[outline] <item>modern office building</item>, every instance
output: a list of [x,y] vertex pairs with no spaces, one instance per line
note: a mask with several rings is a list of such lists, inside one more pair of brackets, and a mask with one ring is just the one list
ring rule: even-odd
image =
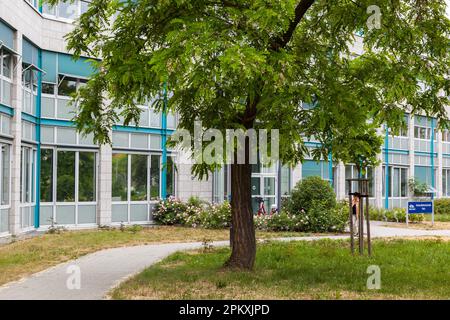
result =
[[[124,126],[119,122],[112,130],[112,146],[96,146],[91,137],[78,134],[71,120],[78,110],[70,102],[69,96],[87,81],[94,71],[86,58],[74,61],[67,51],[64,36],[73,29],[73,20],[86,9],[89,1],[77,0],[73,6],[63,2],[53,8],[41,7],[38,0],[0,0],[0,237],[19,234],[47,227],[53,223],[78,228],[87,228],[103,225],[126,223],[151,223],[152,208],[159,199],[172,195],[185,200],[194,195],[208,201],[220,202],[230,197],[229,168],[225,167],[212,175],[211,180],[199,181],[192,177],[189,164],[183,161],[175,167],[174,163],[186,156],[165,148],[165,140],[177,127],[176,114],[156,113],[149,104],[142,106],[142,118],[138,126]],[[367,175],[371,180],[372,205],[394,207],[404,206],[409,196],[407,182],[409,177],[416,177],[436,190],[436,197],[450,196],[450,133],[435,131],[435,120],[419,116],[406,115],[409,129],[394,137],[387,135],[385,145],[380,152],[381,165],[368,170]],[[354,166],[324,160],[318,163],[308,159],[294,168],[273,166],[268,168],[255,165],[252,180],[252,191],[254,198],[263,197],[267,208],[278,204],[278,195],[287,196],[296,182],[305,177],[317,175],[331,182],[339,198],[345,198],[345,178],[357,176]],[[361,49],[361,44],[355,43],[356,55]],[[311,140],[307,145],[312,148],[318,145]]]

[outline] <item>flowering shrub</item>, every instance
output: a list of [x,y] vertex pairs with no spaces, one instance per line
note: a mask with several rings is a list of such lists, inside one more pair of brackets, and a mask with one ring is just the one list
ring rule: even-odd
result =
[[303,231],[304,227],[304,223],[297,215],[293,215],[284,211],[279,214],[267,215],[255,216],[254,220],[255,222],[255,228],[259,230],[266,231],[293,231],[291,232],[299,231]]
[[181,201],[171,197],[166,200],[159,202],[153,212],[153,218],[156,223],[163,225],[169,225],[182,224],[182,220],[184,215],[187,211],[187,205]]
[[200,211],[200,226],[209,229],[215,229],[226,228],[230,226],[231,220],[231,205],[227,202],[220,204],[214,204],[210,205],[204,210]]
[[190,199],[188,203],[184,203],[179,200],[172,198],[170,198],[159,202],[153,215],[153,218],[155,222],[161,225],[182,225],[192,227],[201,227],[211,229],[215,229],[229,227],[231,219],[231,208],[228,202],[225,202],[221,204],[206,204],[202,202],[196,201]]
[[[338,207],[329,209],[323,202],[315,201],[307,214],[305,211],[294,215],[284,211],[279,214],[255,216],[254,218],[256,230],[273,231],[314,232],[343,232],[347,221],[347,215],[343,213],[346,207],[342,209]],[[225,202],[221,204],[208,204],[189,201],[187,204],[170,197],[170,199],[159,202],[153,215],[155,222],[162,225],[182,225],[190,227],[199,227],[211,229],[229,228],[231,220],[231,207],[229,203]]]
[[450,198],[440,198],[442,199],[438,199],[434,200],[435,212],[435,214],[450,214]]
[[312,206],[308,212],[304,211],[296,214],[291,214],[285,211],[278,214],[262,216],[255,216],[255,227],[260,230],[269,231],[280,231],[303,232],[344,232],[348,217],[344,206],[339,206],[335,208],[327,208],[324,203],[320,202],[314,201]]
[[[406,222],[406,209],[402,208],[397,208],[388,210],[386,209],[380,209],[371,207],[369,210],[369,213],[371,220],[381,221],[394,222]],[[415,214],[413,215],[409,215],[409,222],[420,222],[424,221],[424,214]]]
[[286,209],[292,214],[301,214],[303,211],[307,211],[314,207],[314,202],[320,201],[322,203],[328,208],[334,208],[336,205],[336,196],[333,189],[328,181],[326,181],[316,176],[312,176],[299,181],[291,193],[291,195],[286,204]]

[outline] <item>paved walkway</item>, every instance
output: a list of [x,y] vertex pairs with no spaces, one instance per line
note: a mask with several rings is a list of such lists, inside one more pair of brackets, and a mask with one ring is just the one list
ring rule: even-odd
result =
[[[139,246],[103,250],[57,266],[31,276],[19,281],[10,283],[0,288],[0,300],[27,299],[56,300],[61,299],[68,300],[103,299],[110,289],[124,280],[177,251],[197,249],[203,247],[201,242],[195,243],[181,243]],[[450,237],[450,230],[422,230],[386,227],[381,223],[373,222],[372,227],[372,237],[405,237],[438,236]],[[276,239],[283,241],[312,241],[325,238],[334,239],[346,239],[347,236],[320,236],[318,237],[301,237]],[[80,273],[80,289],[68,289],[68,284],[77,285],[72,280],[79,269]],[[227,246],[228,242],[213,242],[213,246]]]

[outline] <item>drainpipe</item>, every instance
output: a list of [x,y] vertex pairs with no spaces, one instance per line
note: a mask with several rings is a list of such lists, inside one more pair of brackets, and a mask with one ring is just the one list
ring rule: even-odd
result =
[[385,128],[385,209],[389,209],[389,187],[390,189],[389,182],[389,138],[388,127],[386,123]]
[[[36,187],[35,194],[35,203],[34,222],[34,226],[37,230],[40,226],[40,183],[41,161],[40,155],[41,151],[41,129],[40,125],[41,111],[41,102],[42,72],[37,72],[38,80],[37,92],[36,115],[36,124],[35,124],[37,148],[36,155],[36,173],[35,183]],[[42,50],[38,48],[38,66],[41,70],[42,66]]]
[[281,180],[282,174],[282,164],[280,159],[278,162],[278,170],[277,176],[278,174],[277,185],[277,199],[278,209],[278,213],[281,213],[282,201],[281,188],[282,184]]
[[328,161],[329,179],[331,187],[333,187],[334,184],[333,169],[332,151],[330,151],[328,157]]
[[167,118],[168,96],[168,90],[167,81],[165,81],[163,88],[164,101],[162,117],[162,137],[161,141],[162,145],[161,144],[162,152],[162,166],[161,189],[162,187],[161,194],[161,198],[166,200],[167,196],[167,148],[166,144],[167,140]]
[[[434,191],[435,189],[435,178],[434,169],[435,165],[434,160],[434,141],[435,137],[434,130],[435,129],[434,118],[431,118],[431,144],[430,148],[431,166],[431,185]],[[434,198],[434,193],[431,193],[431,200],[435,199]]]

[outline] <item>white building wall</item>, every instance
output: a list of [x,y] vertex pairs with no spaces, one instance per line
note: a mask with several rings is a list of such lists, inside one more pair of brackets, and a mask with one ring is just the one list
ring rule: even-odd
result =
[[176,165],[177,169],[176,181],[177,189],[176,195],[180,200],[187,201],[191,196],[196,196],[205,201],[212,202],[213,196],[213,186],[211,174],[208,179],[202,180],[197,179],[193,176],[191,171],[192,165],[192,161],[190,157],[186,152],[178,151],[178,156]]
[[[17,79],[21,79],[22,75],[22,64],[15,57],[14,62],[15,68],[13,73],[14,85],[13,83],[12,104],[16,110],[12,122],[11,131],[14,137],[11,149],[11,206],[9,223],[10,221],[10,230],[11,234],[16,235],[21,232],[21,215],[20,200],[21,192],[20,194],[21,180],[21,156],[22,122],[21,118],[22,102],[22,86],[20,80],[18,83]],[[14,43],[15,49],[18,53],[22,53],[22,35],[19,31],[15,33]]]

